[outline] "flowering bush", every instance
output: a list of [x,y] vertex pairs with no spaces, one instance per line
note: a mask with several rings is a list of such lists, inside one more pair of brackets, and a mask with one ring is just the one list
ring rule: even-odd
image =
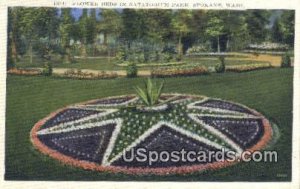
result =
[[200,75],[207,74],[209,73],[207,68],[203,66],[174,66],[174,67],[156,68],[152,70],[151,71],[151,76],[154,77],[160,77],[177,76],[185,76]]

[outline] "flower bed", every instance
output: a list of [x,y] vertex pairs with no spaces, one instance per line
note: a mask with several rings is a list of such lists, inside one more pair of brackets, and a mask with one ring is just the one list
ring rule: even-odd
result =
[[[137,63],[136,66],[139,67],[149,67],[154,66],[152,67],[169,66],[173,66],[186,64],[183,62],[166,62],[164,63]],[[131,64],[128,62],[126,63],[121,63],[116,65],[123,67],[126,67]]]
[[21,69],[13,68],[15,69],[11,69],[7,71],[8,74],[21,75],[26,75],[31,76],[40,75],[42,74],[41,70],[37,69]]
[[166,104],[160,104],[162,105],[158,105],[149,107],[145,106],[137,107],[137,109],[143,112],[158,112],[165,111],[170,107]]
[[258,55],[261,54],[274,55],[278,55],[276,56],[282,55],[286,53],[286,51],[270,51],[256,50],[243,50],[244,53],[250,53]]
[[209,49],[204,45],[195,45],[197,46],[193,46],[187,49],[186,53],[187,55],[191,55],[199,53],[204,53],[209,51]]
[[271,126],[267,119],[257,112],[242,105],[218,99],[213,99],[201,96],[174,94],[163,94],[160,100],[168,109],[161,108],[159,112],[151,111],[142,111],[137,108],[142,104],[134,95],[104,98],[70,106],[53,113],[36,124],[31,131],[31,140],[34,146],[43,153],[48,155],[64,163],[90,170],[117,172],[132,174],[181,174],[210,169],[219,169],[237,163],[237,161],[232,162],[226,161],[219,161],[215,158],[201,162],[188,162],[180,159],[176,162],[170,161],[156,161],[151,164],[134,160],[129,162],[124,159],[132,153],[141,148],[161,153],[184,150],[189,151],[201,151],[206,154],[223,150],[236,152],[237,159],[243,150],[261,150],[271,138],[272,130]]
[[275,43],[267,42],[263,42],[265,43],[257,44],[249,44],[247,48],[247,49],[252,50],[271,51],[285,51],[289,49],[289,46],[287,44]]
[[162,77],[179,76],[184,76],[201,75],[207,74],[209,73],[207,68],[203,66],[180,66],[176,67],[158,68],[153,69],[151,72],[151,76],[154,77]]
[[237,72],[243,72],[256,70],[272,68],[272,65],[268,63],[260,63],[258,64],[254,64],[242,65],[232,66],[228,66],[226,67],[226,71]]
[[118,76],[118,74],[114,72],[110,73],[103,71],[96,73],[83,72],[82,70],[78,69],[77,70],[73,69],[68,69],[70,70],[65,71],[63,75],[58,75],[61,76],[70,78],[87,79],[110,79],[117,78]]

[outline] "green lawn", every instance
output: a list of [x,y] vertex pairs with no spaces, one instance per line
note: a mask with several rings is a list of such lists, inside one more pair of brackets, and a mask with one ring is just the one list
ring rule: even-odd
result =
[[[115,62],[114,58],[104,57],[97,57],[99,58],[75,59],[75,63],[69,64],[62,64],[60,60],[58,59],[51,60],[54,68],[68,68],[81,69],[104,70],[110,70],[114,71],[119,70],[124,70],[127,68],[123,66],[118,66]],[[200,65],[208,67],[213,67],[221,61],[216,57],[204,57],[200,56],[198,57],[184,57],[182,62],[188,65],[190,64],[195,65]],[[20,62],[17,63],[17,67],[22,68],[30,68],[43,67],[45,63],[41,58],[35,57],[33,59],[33,63],[31,64],[28,56],[26,56],[22,58],[21,57]],[[239,59],[226,59],[225,61],[226,65],[241,65],[261,63],[267,63],[263,62],[254,61]],[[139,70],[148,70],[154,67],[152,66],[147,66],[147,63],[143,63],[143,66],[139,66]],[[173,65],[168,65],[161,62],[161,66],[175,66]]]
[[278,125],[281,135],[273,150],[277,150],[279,161],[275,163],[242,163],[226,168],[215,171],[210,171],[186,175],[158,176],[136,176],[120,174],[102,173],[84,170],[62,164],[57,161],[42,154],[33,148],[29,138],[29,132],[36,122],[52,112],[67,105],[101,97],[134,93],[133,86],[142,83],[143,78],[128,79],[124,78],[108,80],[82,80],[62,79],[45,77],[7,76],[6,140],[5,165],[6,169],[5,178],[9,180],[128,180],[162,180],[185,181],[290,181],[291,177],[292,117],[293,69],[269,69],[242,73],[236,73],[214,74],[202,76],[167,78],[165,92],[173,92],[197,94],[211,96],[242,103],[261,112]]
[[[103,57],[98,58],[76,59],[75,58],[75,62],[71,64],[62,64],[60,60],[51,60],[52,63],[54,68],[65,68],[84,69],[103,70],[122,70],[125,68],[123,67],[117,66],[117,65],[112,62],[114,62],[113,58]],[[43,67],[45,63],[44,62],[43,60],[37,57],[33,57],[33,62],[34,63],[30,64],[29,57],[25,57],[19,60],[21,61],[17,63],[17,67],[22,68],[30,68]]]
[[[195,64],[204,66],[209,67],[213,67],[217,64],[221,62],[220,61],[217,57],[207,58],[209,57],[185,57],[184,61],[188,64],[192,64],[195,65]],[[226,59],[225,57],[225,63],[227,66],[240,65],[247,65],[261,63],[269,63],[267,62],[259,61],[255,61],[239,59]]]

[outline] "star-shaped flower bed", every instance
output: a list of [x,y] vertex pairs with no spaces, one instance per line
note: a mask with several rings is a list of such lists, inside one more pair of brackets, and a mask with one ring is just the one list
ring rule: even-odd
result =
[[[272,129],[268,120],[261,114],[240,104],[196,95],[172,94],[163,94],[160,98],[160,105],[146,109],[140,108],[142,102],[134,95],[104,98],[91,101],[67,107],[52,114],[37,123],[31,131],[31,140],[35,147],[44,153],[67,164],[91,170],[128,173],[129,174],[160,174],[187,173],[204,170],[221,168],[238,162],[239,157],[244,150],[262,150],[271,138]],[[179,157],[174,161],[162,159],[158,159],[149,163],[149,161],[139,161],[136,157],[140,148],[145,152],[168,153],[186,151],[202,152],[207,156],[210,152],[231,151],[235,152],[236,161],[229,161],[227,155],[224,161],[219,161],[216,156],[209,159],[205,158],[200,161],[188,161]],[[133,157],[129,162],[128,157]]]

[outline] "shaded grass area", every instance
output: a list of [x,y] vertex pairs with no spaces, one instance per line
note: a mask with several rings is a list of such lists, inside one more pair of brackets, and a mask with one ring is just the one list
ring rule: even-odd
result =
[[164,92],[173,92],[204,95],[230,100],[244,104],[259,111],[278,125],[281,137],[272,149],[278,151],[278,162],[260,163],[242,163],[223,169],[185,175],[155,176],[151,175],[145,176],[136,176],[120,174],[103,173],[83,170],[79,168],[64,165],[55,160],[44,155],[34,149],[30,141],[29,132],[36,122],[52,112],[67,105],[108,96],[134,93],[133,86],[142,84],[144,78],[101,80],[80,80],[49,78],[45,77],[8,76],[7,80],[6,129],[5,179],[13,180],[131,180],[162,181],[166,180],[181,181],[289,181],[291,177],[292,119],[293,69],[270,69],[237,74],[238,73],[213,74],[206,76],[201,76],[170,78],[165,79],[166,85]]

